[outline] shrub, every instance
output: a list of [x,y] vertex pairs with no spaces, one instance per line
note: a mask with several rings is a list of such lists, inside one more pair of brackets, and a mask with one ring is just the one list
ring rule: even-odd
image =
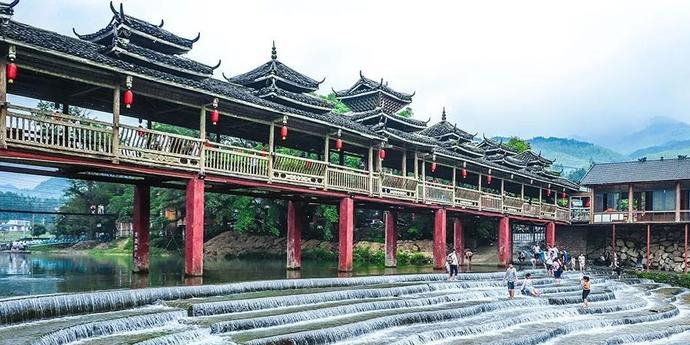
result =
[[302,250],[302,258],[307,260],[324,261],[337,261],[338,257],[338,254],[325,248],[317,247],[316,248],[306,249]]
[[661,283],[665,283],[681,287],[690,288],[690,274],[684,273],[657,272],[636,272],[636,275],[640,278],[650,279],[656,282]]

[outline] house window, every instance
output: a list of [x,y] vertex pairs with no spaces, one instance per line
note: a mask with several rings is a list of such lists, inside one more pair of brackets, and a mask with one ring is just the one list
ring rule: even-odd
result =
[[664,189],[662,190],[656,190],[652,191],[652,210],[659,211],[666,211],[675,210],[675,190],[671,189]]

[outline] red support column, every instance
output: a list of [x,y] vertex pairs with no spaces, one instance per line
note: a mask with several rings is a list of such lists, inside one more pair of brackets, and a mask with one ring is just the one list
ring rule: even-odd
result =
[[616,249],[616,224],[612,224],[612,243],[611,241],[612,249],[612,255],[617,258]]
[[647,223],[646,234],[646,255],[647,267],[647,271],[648,271],[651,265],[650,256],[650,252],[651,232],[651,225]]
[[499,219],[498,234],[498,259],[500,265],[507,265],[511,260],[511,241],[510,226],[510,222],[508,217],[503,217]]
[[287,270],[299,270],[301,267],[301,238],[302,226],[304,219],[303,209],[301,204],[293,201],[288,201],[287,214]]
[[464,240],[464,232],[462,220],[460,218],[456,217],[453,222],[453,236],[454,244],[453,248],[454,248],[460,260],[460,265],[464,264],[464,251],[465,247]]
[[385,267],[397,267],[397,262],[396,256],[397,250],[396,214],[391,211],[387,210],[383,212],[384,218],[385,246]]
[[546,224],[545,237],[546,244],[549,248],[555,245],[556,230],[556,226],[554,222],[550,222]]
[[351,198],[344,198],[340,200],[339,211],[339,263],[338,270],[341,272],[352,272],[353,247],[354,217],[354,200]]
[[685,264],[685,268],[683,271],[686,273],[688,273],[688,224],[685,224],[685,251],[683,255],[683,257]]
[[434,269],[445,269],[446,243],[446,209],[439,209],[435,211],[435,216],[433,238],[433,249]]
[[185,241],[185,275],[190,276],[203,276],[203,248],[204,226],[204,180],[195,178],[188,181],[186,190]]
[[135,273],[148,273],[149,265],[149,239],[150,217],[150,187],[143,185],[136,185],[134,189],[133,222],[133,260],[132,271]]

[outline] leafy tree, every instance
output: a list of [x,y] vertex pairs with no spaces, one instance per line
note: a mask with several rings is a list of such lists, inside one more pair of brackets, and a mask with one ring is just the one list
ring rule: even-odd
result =
[[580,168],[570,172],[567,176],[567,179],[572,180],[570,181],[578,182],[584,177],[587,172],[588,171],[584,168]]
[[505,144],[505,145],[518,152],[519,153],[526,151],[531,149],[529,142],[523,139],[514,136],[509,139]]
[[350,110],[349,107],[339,100],[336,97],[335,93],[330,92],[327,96],[320,95],[320,97],[327,100],[331,102],[334,106],[333,113],[343,114],[351,111]]
[[405,107],[402,111],[398,112],[398,116],[399,115],[406,118],[412,118],[414,114],[413,109],[410,107]]
[[34,224],[32,228],[32,236],[34,237],[38,237],[46,233],[47,231],[47,227],[42,224]]

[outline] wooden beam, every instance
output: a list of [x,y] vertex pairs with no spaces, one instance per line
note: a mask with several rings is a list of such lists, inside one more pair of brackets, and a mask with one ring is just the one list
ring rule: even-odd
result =
[[632,184],[628,184],[628,211],[627,209],[628,214],[628,218],[627,222],[632,224],[633,220],[633,194],[634,196],[633,190],[633,186]]
[[92,86],[94,87],[89,87],[77,92],[70,95],[69,96],[70,98],[74,97],[78,97],[92,92],[98,90],[102,88],[101,86]]
[[676,181],[675,196],[675,220],[676,222],[680,222],[681,218],[681,211],[680,213],[681,207],[681,184],[679,180],[677,183]]
[[113,163],[118,163],[120,154],[119,145],[119,136],[120,114],[120,88],[119,83],[114,86],[113,92],[113,97],[112,114],[113,112],[112,145]]
[[5,149],[7,148],[6,138],[7,132],[6,126],[7,106],[7,88],[6,69],[6,65],[7,61],[4,54],[0,54],[0,120],[0,148]]

